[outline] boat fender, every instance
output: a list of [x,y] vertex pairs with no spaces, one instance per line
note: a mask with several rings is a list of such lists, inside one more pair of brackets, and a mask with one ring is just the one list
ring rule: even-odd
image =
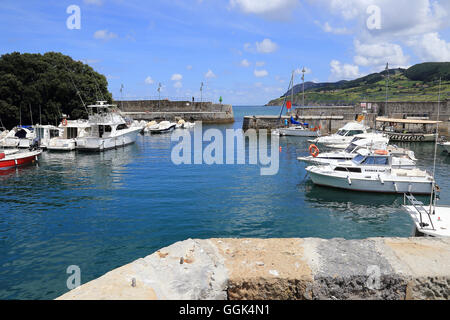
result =
[[396,183],[394,181],[394,188],[396,192],[398,192],[398,188]]
[[381,183],[384,184],[384,182],[379,173],[378,176],[378,177]]
[[347,177],[348,183],[350,186],[352,183],[350,176]]
[[309,147],[309,151],[311,155],[315,158],[319,155],[320,151],[319,149],[316,145],[312,144]]

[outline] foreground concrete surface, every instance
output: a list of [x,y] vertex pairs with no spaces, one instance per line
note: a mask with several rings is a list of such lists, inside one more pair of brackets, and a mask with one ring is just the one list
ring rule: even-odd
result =
[[426,238],[375,238],[356,240],[306,238],[302,239],[230,239],[188,240],[179,242],[110,272],[63,295],[57,299],[184,299],[191,300],[214,299],[409,299],[450,299],[450,239]]

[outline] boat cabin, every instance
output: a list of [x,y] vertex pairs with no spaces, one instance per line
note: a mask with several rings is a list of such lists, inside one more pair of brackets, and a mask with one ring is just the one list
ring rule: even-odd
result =
[[336,133],[336,135],[343,136],[354,136],[366,133],[367,131],[365,126],[359,123],[347,123],[344,127],[340,128]]

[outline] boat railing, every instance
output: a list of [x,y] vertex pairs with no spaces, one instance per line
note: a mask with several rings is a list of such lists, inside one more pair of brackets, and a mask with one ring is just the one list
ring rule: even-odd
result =
[[423,215],[427,215],[429,221],[431,225],[432,230],[435,230],[431,217],[431,213],[425,208],[423,202],[417,200],[411,193],[409,194],[404,193],[404,205],[408,205],[408,203],[412,206],[413,206],[415,210],[419,213],[420,226],[423,230],[429,224],[424,223],[422,214]]

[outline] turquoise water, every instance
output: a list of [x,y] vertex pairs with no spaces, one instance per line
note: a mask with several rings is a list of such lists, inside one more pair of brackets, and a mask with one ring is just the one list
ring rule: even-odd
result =
[[[237,237],[314,237],[329,238],[338,237],[350,239],[383,236],[396,236],[405,237],[411,235],[413,224],[400,207],[403,200],[401,196],[364,194],[335,190],[314,186],[305,176],[304,164],[298,162],[295,157],[308,154],[305,138],[281,137],[280,172],[273,176],[261,176],[258,165],[174,165],[170,159],[172,142],[169,135],[156,136],[140,136],[135,145],[99,154],[69,153],[44,153],[38,166],[26,167],[11,171],[0,171],[0,299],[52,299],[66,292],[67,268],[70,264],[81,267],[81,282],[85,283],[115,268],[152,253],[160,248],[188,238]],[[448,172],[450,157],[439,151],[437,161],[437,180],[442,189],[441,204],[450,204],[450,178]],[[222,130],[242,127],[242,116],[254,114],[278,114],[279,107],[234,107],[236,122],[230,125],[215,126]],[[433,144],[404,144],[416,152],[421,167],[431,169],[433,160]]]

